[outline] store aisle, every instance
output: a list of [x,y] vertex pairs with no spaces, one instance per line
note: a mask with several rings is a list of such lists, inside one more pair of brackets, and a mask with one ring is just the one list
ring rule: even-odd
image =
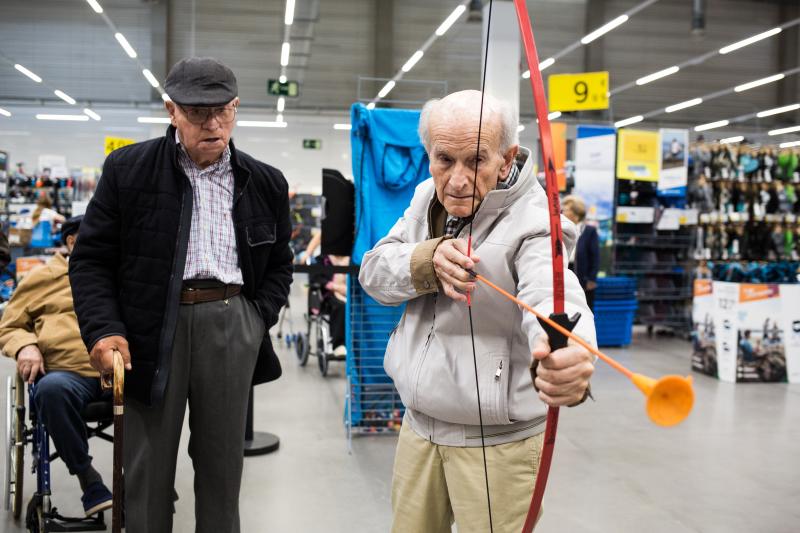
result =
[[[800,519],[800,509],[796,504],[800,495],[800,463],[795,449],[800,433],[795,421],[800,419],[800,390],[781,384],[726,384],[695,374],[697,398],[695,411],[683,425],[672,429],[659,429],[647,421],[641,395],[607,367],[599,366],[594,383],[595,402],[573,410],[562,410],[555,460],[545,503],[545,514],[538,533],[592,532],[669,533],[790,532]],[[349,456],[342,421],[345,382],[343,365],[334,363],[328,378],[321,377],[313,359],[306,368],[298,368],[292,352],[280,349],[285,376],[276,383],[256,388],[255,429],[272,431],[281,437],[281,449],[273,455],[246,459],[241,501],[242,532],[305,532],[352,533],[389,531],[390,519],[390,478],[395,439],[391,437],[358,437],[353,442],[353,453]],[[689,373],[689,342],[636,335],[632,348],[608,350],[623,363],[646,374]],[[176,486],[181,498],[177,505],[176,532],[193,532],[192,470],[183,442]],[[59,461],[52,466],[55,503],[63,511],[78,512],[80,492]],[[110,480],[111,445],[95,441],[92,448],[96,463]],[[296,316],[295,325],[299,326],[304,301],[299,282],[293,289]],[[0,531],[23,531],[5,516],[0,519]],[[0,365],[3,381],[13,368],[7,360]],[[26,499],[33,489],[34,477],[27,475]]]

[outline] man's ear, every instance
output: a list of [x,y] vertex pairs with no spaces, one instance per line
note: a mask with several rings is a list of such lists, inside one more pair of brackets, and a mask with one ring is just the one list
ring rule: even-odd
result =
[[171,124],[177,128],[176,113],[176,104],[171,101],[165,101],[164,103],[166,110],[167,110],[171,120]]
[[501,175],[503,178],[509,174],[511,166],[514,162],[519,151],[519,145],[512,145],[503,155],[504,163],[501,169]]

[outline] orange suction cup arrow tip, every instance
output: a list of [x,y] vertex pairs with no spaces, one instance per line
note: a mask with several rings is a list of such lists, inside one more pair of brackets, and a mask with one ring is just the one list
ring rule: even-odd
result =
[[676,375],[667,375],[657,380],[640,374],[632,374],[631,381],[643,392],[647,399],[646,410],[649,417],[655,424],[666,427],[677,425],[683,421],[690,413],[694,403],[694,394],[691,376],[684,377]]

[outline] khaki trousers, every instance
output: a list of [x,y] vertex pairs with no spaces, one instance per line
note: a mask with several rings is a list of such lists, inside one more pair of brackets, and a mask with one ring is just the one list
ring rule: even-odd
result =
[[[480,447],[453,447],[437,445],[419,436],[403,422],[399,438],[394,465],[392,491],[393,533],[451,533],[451,525],[455,521],[459,533],[489,533],[489,523],[482,451]],[[538,470],[543,440],[543,433],[521,441],[486,447],[493,526],[495,533],[520,533],[525,520]]]

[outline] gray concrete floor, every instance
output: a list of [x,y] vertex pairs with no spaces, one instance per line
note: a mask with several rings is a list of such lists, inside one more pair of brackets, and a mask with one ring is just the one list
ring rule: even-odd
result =
[[[562,409],[555,455],[545,500],[545,513],[537,533],[589,532],[650,533],[794,532],[800,530],[800,458],[796,447],[800,439],[800,387],[778,384],[726,384],[695,374],[696,409],[683,425],[668,430],[651,425],[644,413],[643,396],[622,377],[600,364],[592,387],[597,401],[574,409]],[[285,375],[277,382],[256,388],[255,429],[274,432],[281,438],[281,449],[272,455],[246,458],[241,497],[242,531],[247,532],[387,532],[391,524],[390,493],[391,467],[396,439],[392,436],[356,437],[349,455],[342,419],[345,386],[344,365],[333,362],[329,376],[322,379],[313,358],[305,368],[299,368],[292,352],[280,350]],[[639,332],[628,349],[608,349],[608,353],[637,371],[653,376],[690,373],[689,343],[676,339],[651,338]],[[175,532],[193,532],[192,467],[186,451],[186,429],[175,484],[181,498],[178,503]],[[78,486],[59,461],[52,468],[53,491],[58,509],[77,515],[80,509]],[[110,480],[111,445],[93,440],[92,450],[97,468]],[[295,325],[300,326],[303,296],[295,284]],[[0,531],[17,532],[23,529],[6,516],[0,518]],[[14,368],[9,360],[0,362],[3,384]],[[26,475],[25,499],[34,489],[34,476]]]

